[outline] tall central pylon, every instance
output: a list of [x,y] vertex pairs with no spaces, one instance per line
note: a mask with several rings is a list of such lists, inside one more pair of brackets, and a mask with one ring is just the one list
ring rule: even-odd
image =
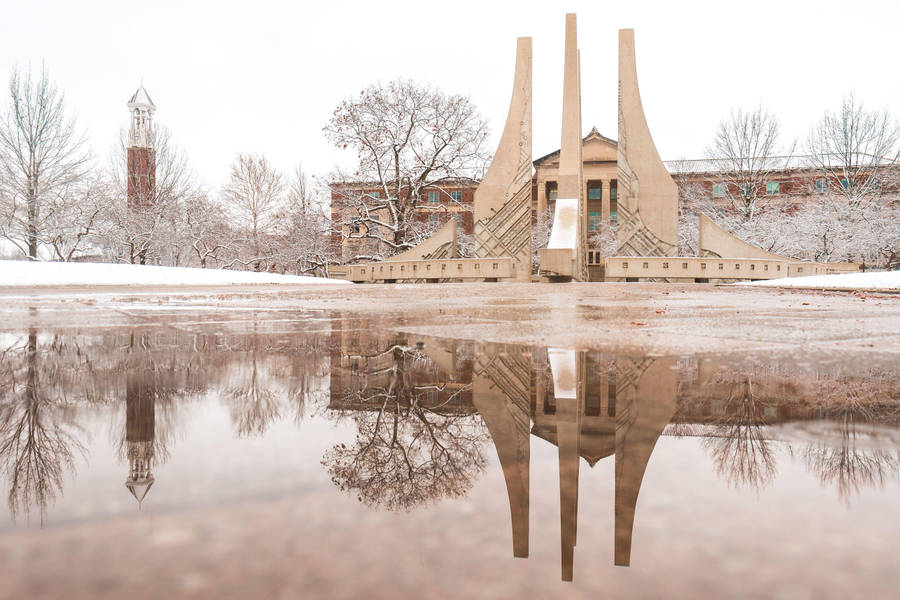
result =
[[563,94],[563,104],[558,181],[558,195],[555,206],[553,225],[548,246],[540,251],[540,275],[551,279],[587,281],[586,231],[587,221],[585,212],[581,123],[580,52],[577,45],[577,22],[575,13],[567,13],[566,18]]

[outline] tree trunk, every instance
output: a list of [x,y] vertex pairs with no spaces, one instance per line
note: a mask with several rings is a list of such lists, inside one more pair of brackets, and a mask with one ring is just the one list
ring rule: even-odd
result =
[[28,246],[28,257],[32,260],[37,260],[38,244],[38,202],[36,188],[36,184],[33,179],[29,183],[28,198],[27,202],[28,212],[27,242]]

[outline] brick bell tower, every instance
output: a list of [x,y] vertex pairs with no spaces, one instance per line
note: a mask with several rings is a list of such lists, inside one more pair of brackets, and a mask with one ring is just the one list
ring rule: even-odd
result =
[[129,208],[136,209],[147,207],[152,201],[155,184],[155,174],[156,160],[154,142],[154,128],[152,118],[156,108],[142,84],[133,95],[127,105],[131,115],[131,123],[127,143],[127,198]]

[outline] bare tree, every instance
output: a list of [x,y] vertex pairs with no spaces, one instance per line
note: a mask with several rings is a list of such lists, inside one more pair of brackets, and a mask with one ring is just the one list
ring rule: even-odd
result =
[[64,96],[50,80],[45,68],[37,80],[33,80],[30,71],[23,76],[17,69],[11,76],[9,86],[9,103],[0,122],[0,203],[0,235],[16,246],[22,254],[33,260],[37,260],[39,248],[49,238],[55,238],[64,232],[51,230],[52,223],[58,223],[58,213],[78,201],[69,194],[86,174],[91,156],[85,145],[85,136],[78,130],[75,118],[67,115],[64,105]]
[[68,262],[94,249],[94,244],[103,227],[103,215],[108,197],[109,186],[102,176],[95,175],[84,178],[63,190],[48,204],[44,221],[47,225],[43,243],[50,249],[55,260]]
[[794,150],[793,145],[786,149],[779,146],[780,125],[777,116],[759,105],[751,111],[733,110],[730,116],[721,120],[713,142],[706,151],[715,172],[714,185],[722,185],[721,193],[741,218],[746,221],[752,220],[768,203],[766,184],[771,180],[773,174],[788,167]]
[[301,165],[297,166],[289,184],[283,215],[273,229],[275,233],[273,241],[273,262],[285,269],[303,274],[328,275],[329,267],[339,261],[339,246],[332,241],[330,221],[327,214],[320,187],[308,177]]
[[875,111],[866,110],[861,102],[857,102],[852,93],[844,98],[839,114],[828,112],[812,129],[807,139],[808,165],[821,173],[827,183],[827,192],[842,198],[855,208],[869,201],[872,197],[881,193],[885,177],[897,177],[897,167],[900,162],[900,124],[892,118],[887,110]]
[[221,207],[210,199],[206,193],[200,193],[187,199],[182,214],[184,220],[183,224],[194,262],[203,268],[218,265],[223,256],[234,252],[234,236],[222,214]]
[[288,203],[293,211],[308,213],[320,208],[321,204],[320,200],[320,196],[317,192],[315,186],[303,168],[302,164],[298,164],[288,185],[287,198]]
[[468,98],[421,86],[409,80],[397,80],[385,85],[374,85],[362,90],[359,96],[341,102],[324,128],[326,138],[338,148],[354,150],[357,156],[357,166],[354,172],[337,171],[329,177],[333,196],[332,215],[335,226],[343,236],[372,241],[368,250],[354,258],[382,258],[413,246],[420,240],[414,214],[422,201],[425,188],[437,190],[450,201],[451,194],[444,189],[448,184],[461,181],[470,182],[482,175],[488,163],[490,153],[486,146],[488,131],[486,122]]
[[265,237],[272,232],[278,219],[283,217],[284,205],[284,179],[282,174],[272,166],[264,156],[240,153],[232,164],[229,182],[223,188],[223,198],[241,228],[247,232],[251,246],[252,257],[241,262],[252,264],[255,270],[260,270],[264,261],[268,260],[269,254],[264,245]]
[[539,256],[540,250],[548,245],[552,229],[554,214],[553,209],[549,208],[536,214],[536,220],[532,227],[532,273],[538,273],[540,260]]

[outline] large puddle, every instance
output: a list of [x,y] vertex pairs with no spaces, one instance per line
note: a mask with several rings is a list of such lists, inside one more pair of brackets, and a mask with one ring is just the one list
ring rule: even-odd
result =
[[609,593],[638,597],[892,597],[900,583],[900,371],[888,361],[731,355],[715,357],[639,356],[422,338],[345,315],[202,313],[181,311],[103,327],[21,327],[0,335],[0,556],[6,566],[0,596],[93,597],[132,590],[132,597],[173,594],[225,597],[267,596],[528,597]]

